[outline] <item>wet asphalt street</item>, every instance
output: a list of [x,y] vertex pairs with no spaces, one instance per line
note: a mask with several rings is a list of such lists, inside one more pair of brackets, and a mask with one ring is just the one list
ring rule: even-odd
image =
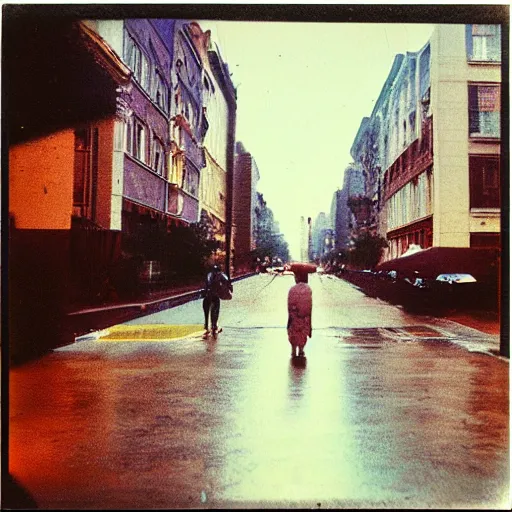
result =
[[313,291],[313,336],[306,347],[306,360],[292,360],[286,333],[286,296],[294,277],[259,275],[235,283],[233,301],[222,303],[220,321],[223,331],[216,339],[202,340],[202,306],[200,300],[129,322],[96,339],[85,339],[10,372],[9,468],[42,509],[301,508],[448,508],[509,509],[509,360],[478,352],[482,348],[500,344],[496,339],[447,321],[403,313],[401,309],[368,297],[344,281],[316,274],[309,280]]

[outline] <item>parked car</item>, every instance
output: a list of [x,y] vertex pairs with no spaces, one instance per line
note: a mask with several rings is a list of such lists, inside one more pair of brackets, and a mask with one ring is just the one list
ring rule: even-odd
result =
[[478,281],[470,274],[441,274],[436,277],[436,281],[450,283],[448,284],[453,284],[474,283]]
[[[432,310],[440,310],[475,307],[489,309],[498,307],[499,253],[494,249],[433,247],[423,250],[416,251],[412,254],[390,260],[378,265],[377,272],[388,273],[389,281],[382,279],[379,286],[383,294],[395,297],[397,302],[407,307],[425,307]],[[387,284],[394,283],[392,287]]]

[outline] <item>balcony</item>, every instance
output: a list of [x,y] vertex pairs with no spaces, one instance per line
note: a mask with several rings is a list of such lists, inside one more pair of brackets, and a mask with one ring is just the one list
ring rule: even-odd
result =
[[167,213],[180,218],[188,223],[192,223],[197,222],[199,211],[199,203],[198,199],[192,196],[174,184],[169,184],[168,193],[168,202]]
[[151,169],[143,163],[138,161],[129,155],[125,153],[125,166],[123,190],[123,195],[127,198],[131,199],[141,204],[163,212],[165,208],[165,193],[166,181],[163,177],[158,175]]
[[431,116],[423,126],[421,139],[417,139],[410,145],[406,149],[385,172],[384,181],[384,198],[386,201],[410,181],[419,175],[432,165],[433,160],[432,146],[433,148],[432,131],[432,119]]
[[183,131],[183,139],[186,157],[199,169],[201,169],[206,166],[204,151],[192,137],[185,131]]
[[[182,115],[177,115],[174,120],[175,126],[179,128],[179,137],[175,132],[174,137],[174,143],[178,145],[181,151],[184,151],[186,158],[190,160],[199,170],[206,166],[204,150],[191,134],[193,129]],[[177,143],[179,138],[179,144]]]

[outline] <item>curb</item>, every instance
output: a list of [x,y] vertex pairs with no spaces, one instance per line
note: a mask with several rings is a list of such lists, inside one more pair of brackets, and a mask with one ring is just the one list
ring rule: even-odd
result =
[[[203,289],[199,288],[191,291],[186,292],[176,295],[172,295],[146,302],[140,302],[124,304],[118,304],[74,311],[66,315],[69,316],[76,316],[109,311],[113,310],[130,309],[139,309],[142,311],[146,311],[149,307],[159,305],[166,302],[171,303],[166,307],[174,307],[187,301],[197,299],[200,295]],[[230,281],[235,282],[252,276],[256,273],[251,273],[233,278]]]
[[96,331],[83,335],[79,336],[75,338],[74,342],[91,341],[95,341],[105,335],[108,335],[109,331],[108,329],[104,329]]
[[[447,331],[457,331],[466,333],[468,337],[466,340],[456,339],[446,340],[472,353],[478,353],[490,356],[509,362],[509,359],[500,354],[500,345],[501,335],[493,334],[489,334],[472,327],[468,326],[446,318],[442,318],[430,317],[430,321],[434,326]],[[482,346],[484,344],[487,346]]]
[[[97,339],[98,336],[111,326],[132,320],[167,309],[175,307],[201,298],[202,288],[193,290],[174,295],[165,296],[160,298],[145,302],[140,302],[124,304],[118,304],[80,310],[71,312],[66,315],[68,321],[72,339],[62,344],[62,346],[77,342]],[[232,278],[232,283],[255,275],[255,273],[249,273]]]
[[69,313],[67,316],[75,316],[84,315],[92,313],[97,313],[115,310],[126,309],[139,309],[143,311],[152,306],[165,302],[178,301],[192,297],[201,293],[201,290],[195,290],[183,293],[178,295],[174,295],[147,302],[120,304],[87,309],[77,311]]

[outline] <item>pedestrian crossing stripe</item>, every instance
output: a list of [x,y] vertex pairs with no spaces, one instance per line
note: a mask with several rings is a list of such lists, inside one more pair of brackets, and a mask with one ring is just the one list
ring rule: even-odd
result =
[[100,336],[97,341],[114,342],[157,342],[190,337],[197,335],[201,335],[205,328],[200,324],[177,325],[159,324],[142,324],[132,325],[121,324],[107,328]]

